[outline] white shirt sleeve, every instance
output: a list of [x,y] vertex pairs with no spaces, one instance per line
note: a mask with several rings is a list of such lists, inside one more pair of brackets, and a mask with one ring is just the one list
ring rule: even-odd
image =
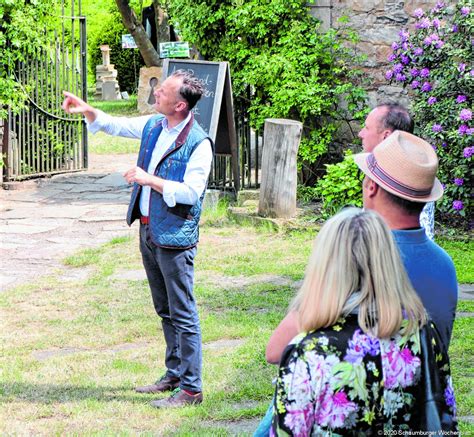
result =
[[148,121],[153,115],[148,115],[128,118],[126,117],[114,117],[107,114],[102,111],[98,110],[98,115],[94,122],[90,123],[86,121],[88,131],[94,134],[99,131],[102,131],[110,135],[137,139],[141,139],[142,133],[145,126]]
[[211,144],[209,139],[204,139],[197,147],[191,156],[184,175],[183,182],[165,181],[163,188],[163,199],[169,207],[173,207],[178,203],[193,205],[196,203],[204,191],[211,167],[213,155]]

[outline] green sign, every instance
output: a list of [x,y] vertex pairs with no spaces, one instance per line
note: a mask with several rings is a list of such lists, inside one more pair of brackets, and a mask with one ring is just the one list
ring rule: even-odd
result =
[[188,42],[165,42],[165,43],[159,43],[160,58],[189,58],[190,56],[189,50],[189,46]]

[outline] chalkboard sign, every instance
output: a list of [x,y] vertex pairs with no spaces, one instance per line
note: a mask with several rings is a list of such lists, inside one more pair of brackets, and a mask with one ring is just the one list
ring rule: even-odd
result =
[[239,189],[238,151],[233,110],[232,91],[228,62],[216,62],[170,59],[165,59],[163,63],[162,82],[175,71],[181,69],[188,71],[198,78],[205,88],[204,94],[193,109],[194,117],[215,143],[215,153],[221,155],[231,155],[235,189]]

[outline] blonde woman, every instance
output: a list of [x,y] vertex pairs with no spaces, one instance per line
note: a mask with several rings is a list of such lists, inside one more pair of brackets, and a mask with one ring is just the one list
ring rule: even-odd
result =
[[437,374],[441,375],[442,410],[449,418],[455,429],[455,404],[447,357],[436,342],[438,336],[432,324],[428,323],[424,307],[409,282],[390,231],[381,218],[374,212],[350,208],[333,217],[322,228],[316,239],[303,284],[283,325],[284,329],[301,333],[290,342],[281,359],[275,397],[271,435],[381,435],[392,430],[400,431],[424,428],[419,419],[425,415],[425,376],[422,370],[423,358],[420,351],[420,329],[429,330],[433,343],[435,360],[429,364],[438,369]]

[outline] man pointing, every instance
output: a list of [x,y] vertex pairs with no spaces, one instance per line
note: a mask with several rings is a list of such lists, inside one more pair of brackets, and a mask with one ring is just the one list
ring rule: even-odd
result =
[[132,118],[112,117],[94,108],[74,95],[65,92],[64,110],[69,113],[82,113],[86,119],[89,131],[94,133],[100,130],[109,134],[142,139],[137,164],[124,174],[126,181],[134,184],[126,221],[130,225],[136,220],[140,220],[140,249],[151,292],[154,307],[161,319],[166,345],[165,361],[166,371],[154,384],[135,388],[139,393],[157,393],[173,391],[170,397],[151,402],[154,407],[175,407],[202,402],[202,350],[200,325],[193,291],[194,273],[194,261],[199,234],[199,222],[204,195],[213,155],[212,141],[195,120],[191,111],[203,93],[203,87],[197,78],[185,71],[179,70],[168,77],[154,93],[156,110],[159,114]]

